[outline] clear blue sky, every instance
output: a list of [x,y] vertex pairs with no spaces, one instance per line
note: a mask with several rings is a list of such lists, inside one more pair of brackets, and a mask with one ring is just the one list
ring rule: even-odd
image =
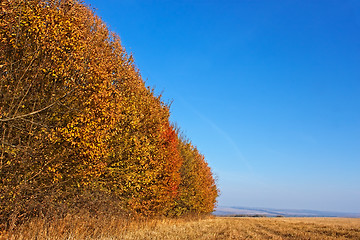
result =
[[155,87],[158,93],[163,92],[164,100],[173,101],[171,120],[177,123],[204,155],[219,180],[218,184],[221,190],[219,206],[238,206],[305,209],[360,212],[360,1],[353,0],[323,1],[304,0],[244,1],[179,0],[175,1],[166,0],[85,0],[97,9],[97,14],[119,35],[127,51],[133,53],[136,62],[147,85]]

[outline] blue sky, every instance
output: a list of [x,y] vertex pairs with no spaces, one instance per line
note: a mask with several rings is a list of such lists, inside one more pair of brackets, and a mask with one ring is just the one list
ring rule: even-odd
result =
[[286,208],[360,212],[360,30],[360,2],[353,0],[323,1],[297,0],[255,1],[169,0],[104,0],[100,1],[86,0],[113,31],[119,35],[125,48],[134,55],[135,61],[148,85],[154,87],[158,93],[163,92],[164,100],[173,102],[171,106],[171,120],[179,125],[185,133],[205,156],[218,179],[221,195],[218,200],[220,206],[233,206]]

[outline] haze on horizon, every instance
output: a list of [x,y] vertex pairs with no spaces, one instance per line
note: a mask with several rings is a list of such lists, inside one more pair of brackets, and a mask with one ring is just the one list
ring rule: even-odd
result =
[[158,93],[162,92],[165,100],[171,101],[172,121],[177,123],[205,156],[214,173],[218,176],[221,193],[218,206],[240,206],[291,209],[307,209],[327,211],[360,212],[360,49],[360,2],[348,0],[342,1],[272,1],[258,0],[254,1],[186,0],[173,1],[115,0],[86,0],[121,39],[128,52],[132,52],[142,75],[150,87],[154,86]]

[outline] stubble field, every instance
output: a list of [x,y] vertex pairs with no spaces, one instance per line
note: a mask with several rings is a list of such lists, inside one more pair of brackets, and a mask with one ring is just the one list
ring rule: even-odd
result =
[[14,231],[0,233],[0,239],[22,239],[27,240],[35,239],[39,240],[48,239],[68,240],[95,239],[104,240],[127,239],[240,239],[319,239],[323,240],[332,239],[360,239],[360,219],[342,218],[241,218],[213,217],[205,219],[162,219],[142,221],[126,221],[118,219],[96,219],[76,217],[69,217],[71,218],[56,221],[50,224],[42,220],[37,220],[19,227]]

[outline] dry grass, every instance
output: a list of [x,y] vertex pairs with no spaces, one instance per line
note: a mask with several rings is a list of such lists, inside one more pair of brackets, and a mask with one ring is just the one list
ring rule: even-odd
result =
[[142,221],[140,220],[134,221],[112,218],[97,218],[70,216],[64,219],[51,222],[46,222],[40,219],[34,220],[11,231],[0,233],[0,239],[29,240],[35,239],[39,240],[50,239],[58,240],[89,239],[109,240],[122,239],[323,239],[360,239],[360,219],[332,218],[224,218],[220,217],[201,219],[161,219]]

